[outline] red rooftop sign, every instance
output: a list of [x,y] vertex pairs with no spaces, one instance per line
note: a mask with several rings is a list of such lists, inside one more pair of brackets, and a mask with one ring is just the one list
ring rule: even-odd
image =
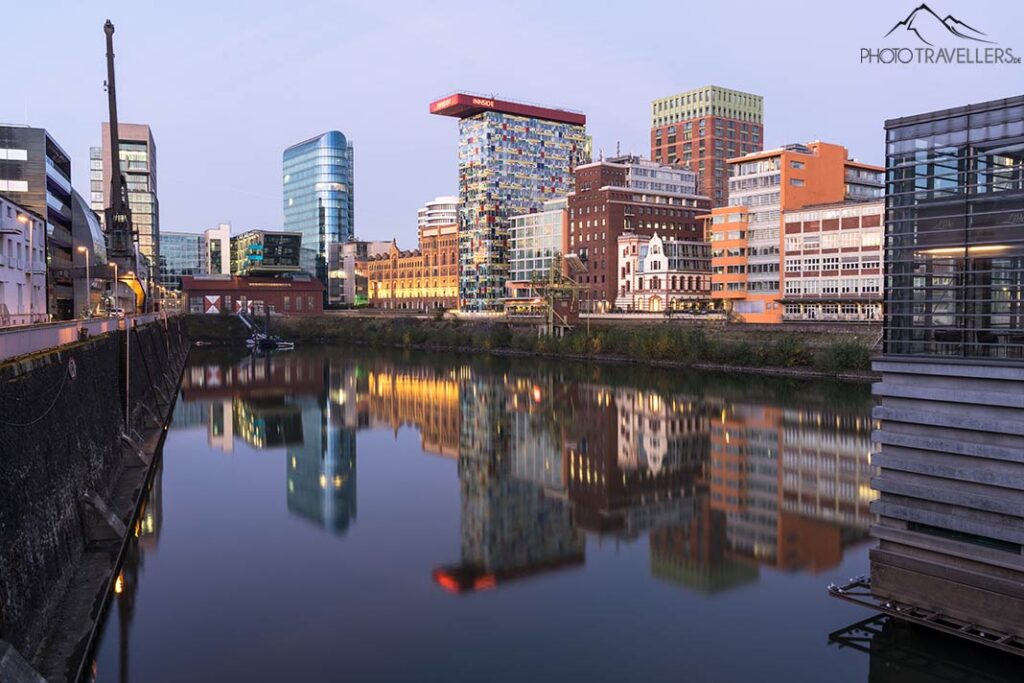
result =
[[430,114],[466,118],[485,111],[492,111],[576,125],[585,125],[586,121],[585,115],[568,111],[505,101],[461,93],[457,93],[430,103]]

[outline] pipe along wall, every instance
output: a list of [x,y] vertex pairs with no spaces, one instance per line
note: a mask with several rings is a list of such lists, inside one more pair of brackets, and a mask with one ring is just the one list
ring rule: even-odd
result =
[[[26,663],[47,680],[75,680],[86,660],[123,551],[133,533],[134,517],[144,493],[170,417],[189,346],[183,319],[174,318],[68,345],[0,366],[0,680],[14,679],[12,660],[23,670]],[[126,364],[125,335],[129,336]],[[40,680],[33,676],[16,680]]]

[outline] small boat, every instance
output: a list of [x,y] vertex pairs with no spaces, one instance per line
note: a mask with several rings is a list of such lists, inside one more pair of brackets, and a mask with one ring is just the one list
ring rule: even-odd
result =
[[275,336],[269,336],[265,334],[256,332],[246,342],[247,347],[253,350],[274,350],[281,351],[294,349],[294,343],[289,341],[285,341]]

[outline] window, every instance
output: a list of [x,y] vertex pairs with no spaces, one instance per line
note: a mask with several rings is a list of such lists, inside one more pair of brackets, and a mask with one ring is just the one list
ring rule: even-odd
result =
[[803,179],[795,178],[791,178],[790,181],[790,185],[795,186],[801,187],[805,184]]

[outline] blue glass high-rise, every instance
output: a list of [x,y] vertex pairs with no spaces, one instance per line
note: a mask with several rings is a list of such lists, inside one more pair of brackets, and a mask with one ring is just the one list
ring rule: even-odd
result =
[[287,148],[283,154],[283,192],[284,230],[302,232],[301,266],[304,270],[316,276],[330,292],[327,263],[330,243],[345,243],[354,236],[353,146],[340,131],[330,131]]

